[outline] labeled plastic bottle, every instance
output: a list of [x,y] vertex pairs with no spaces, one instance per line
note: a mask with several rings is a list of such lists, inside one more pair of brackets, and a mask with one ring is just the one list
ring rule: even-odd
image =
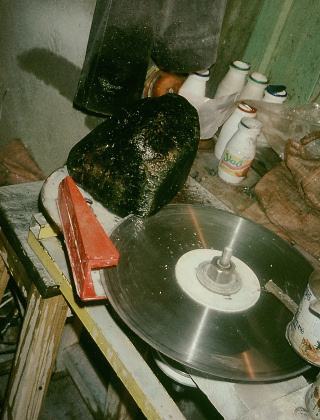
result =
[[238,129],[239,123],[243,117],[248,117],[252,118],[256,116],[257,110],[244,102],[241,102],[235,110],[225,122],[222,127],[215,146],[214,153],[216,157],[220,160],[227,144],[233,135]]
[[255,118],[243,117],[238,125],[238,129],[229,141],[220,160],[218,168],[218,176],[225,181],[231,184],[240,184],[245,178],[255,156],[256,151],[257,137],[261,130],[262,124]]
[[268,85],[266,89],[265,88],[264,96],[262,100],[265,102],[274,103],[283,103],[286,99],[287,97],[286,86],[282,85]]
[[262,99],[264,95],[265,88],[267,87],[268,81],[268,77],[258,72],[254,72],[249,75],[249,76],[248,80],[241,92],[238,99],[241,100],[251,99],[254,100],[262,100]]
[[205,71],[201,71],[190,74],[179,90],[179,94],[186,97],[187,98],[191,96],[189,95],[194,95],[198,96],[205,97],[206,91],[206,84],[209,79],[209,70],[203,70]]
[[250,64],[240,61],[235,61],[230,64],[229,69],[227,73],[221,81],[219,85],[215,94],[214,99],[225,96],[241,92],[245,84],[246,78],[249,72],[250,68]]

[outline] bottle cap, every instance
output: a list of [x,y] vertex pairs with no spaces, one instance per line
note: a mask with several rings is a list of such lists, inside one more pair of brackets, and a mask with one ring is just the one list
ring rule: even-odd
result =
[[209,77],[210,73],[210,71],[208,70],[204,70],[202,71],[197,71],[192,74],[194,74],[200,77]]
[[243,117],[240,122],[238,126],[240,129],[244,129],[245,131],[249,130],[251,132],[249,133],[257,134],[257,136],[260,132],[262,128],[262,125],[260,121],[255,118],[253,118]]
[[256,83],[260,84],[265,85],[268,83],[268,78],[264,75],[260,73],[256,72],[254,72],[250,74],[249,79]]
[[253,107],[252,107],[244,102],[243,100],[238,106],[238,109],[249,114],[255,114],[257,111],[257,109]]
[[193,72],[192,74],[194,77],[195,75],[198,80],[202,79],[205,80],[209,80],[210,73],[209,70],[203,70],[205,71],[201,71]]
[[269,85],[268,87],[267,85],[266,91],[271,95],[278,97],[287,97],[286,86],[282,85]]
[[237,70],[244,71],[248,71],[250,68],[250,64],[245,62],[239,61],[234,61],[229,65],[232,67],[236,69]]

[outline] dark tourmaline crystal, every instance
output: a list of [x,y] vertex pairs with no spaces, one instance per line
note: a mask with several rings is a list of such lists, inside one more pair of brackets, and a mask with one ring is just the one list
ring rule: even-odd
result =
[[88,192],[108,209],[122,217],[132,213],[141,216],[148,216],[155,213],[171,201],[184,184],[186,180],[198,149],[199,137],[199,121],[196,109],[183,97],[175,94],[168,94],[157,98],[147,98],[140,100],[125,108],[115,115],[109,117],[73,147],[68,156],[67,165],[69,173],[76,183]]

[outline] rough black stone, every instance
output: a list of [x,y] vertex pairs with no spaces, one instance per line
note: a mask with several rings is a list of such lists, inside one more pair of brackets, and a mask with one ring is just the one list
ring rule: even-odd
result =
[[127,214],[135,214],[139,216],[148,216],[155,213],[171,201],[184,184],[187,178],[198,148],[200,132],[198,115],[196,110],[184,97],[174,94],[169,94],[156,98],[144,98],[127,107],[116,114],[109,117],[73,147],[68,156],[67,167],[70,175],[75,181],[79,185],[111,211],[124,218]]

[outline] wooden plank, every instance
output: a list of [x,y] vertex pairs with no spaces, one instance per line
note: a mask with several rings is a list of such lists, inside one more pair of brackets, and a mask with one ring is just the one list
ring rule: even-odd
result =
[[68,372],[74,382],[86,404],[95,417],[100,418],[103,412],[107,393],[105,384],[102,381],[89,361],[84,351],[78,343],[77,343],[65,349],[63,355],[65,365]]
[[35,286],[32,284],[28,297],[28,301],[27,308],[21,331],[17,350],[3,410],[2,415],[2,420],[11,419],[20,419],[33,420],[39,417],[50,379],[63,328],[65,323],[68,307],[62,295],[59,295],[49,299],[43,299]]
[[[269,407],[270,411],[277,406],[277,401],[288,395],[304,390],[308,384],[303,376],[289,379],[285,381],[273,383],[253,383],[245,384],[228,382],[203,378],[192,374],[192,378],[197,385],[208,397],[211,402],[216,408],[225,420],[232,420],[247,419],[246,415],[251,419],[269,419],[273,416],[251,417],[249,412],[258,413],[263,413],[262,409]],[[291,410],[295,407],[292,403]]]
[[108,387],[107,396],[103,419],[108,420],[134,420],[136,416],[137,412],[137,406],[129,393],[117,376],[114,371],[113,373],[112,371],[110,381]]
[[105,305],[79,306],[76,300],[72,286],[69,280],[68,268],[64,252],[58,239],[54,237],[39,241],[30,230],[28,242],[56,283],[60,286],[60,290],[70,306],[94,340],[114,370],[145,415],[148,420],[181,420],[185,418],[141,356],[138,351],[117,324],[108,311]]
[[304,104],[316,98],[320,89],[320,66],[319,49],[320,37],[319,24],[320,2],[315,0],[306,0],[302,2],[298,0],[265,0],[255,27],[244,54],[244,60],[250,62],[255,70],[266,74],[269,78],[271,84],[282,84],[287,86],[288,96],[287,103]]
[[243,56],[259,15],[262,6],[264,2],[260,0],[228,0],[222,27],[218,50],[217,60],[210,70],[210,79],[207,83],[207,97],[213,97],[220,82],[229,69],[230,63],[236,60],[242,60]]
[[0,257],[0,303],[1,301],[7,286],[10,276],[8,272],[7,268],[1,256]]
[[[28,245],[27,240],[31,216],[39,211],[38,203],[39,195],[42,186],[42,182],[34,182],[36,183],[21,184],[6,186],[0,188],[0,212],[1,228],[3,233],[14,250],[17,257],[28,276],[37,287],[43,298],[48,298],[57,295],[59,291],[56,285],[44,268]],[[3,257],[7,265],[11,270],[6,261],[5,256]],[[14,259],[12,266],[14,268]]]
[[211,195],[217,198],[225,205],[224,209],[228,210],[240,215],[250,206],[256,201],[252,193],[250,193],[250,188],[259,180],[259,176],[250,168],[247,178],[238,186],[226,184],[217,174],[219,160],[215,156],[211,155],[206,156],[198,155],[195,160],[192,169],[191,174]]
[[9,271],[15,280],[23,296],[26,298],[31,285],[31,281],[23,265],[4,234],[0,227],[0,252],[1,256],[7,267]]

